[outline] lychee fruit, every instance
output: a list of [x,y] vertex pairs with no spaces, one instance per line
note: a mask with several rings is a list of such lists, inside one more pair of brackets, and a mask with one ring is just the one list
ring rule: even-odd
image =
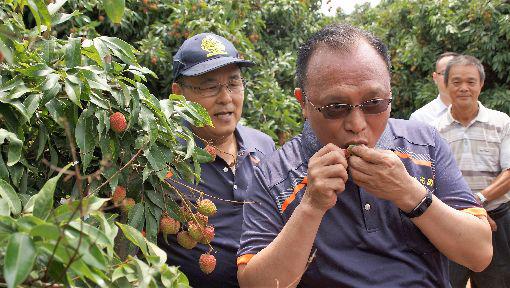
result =
[[113,201],[115,205],[119,205],[125,199],[126,195],[126,189],[120,185],[115,188],[112,198],[112,202]]
[[122,206],[121,204],[120,208],[123,213],[129,213],[130,210],[134,207],[136,203],[134,199],[132,198],[127,198],[122,201]]
[[186,207],[181,205],[179,213],[183,220],[188,221],[192,220],[192,215],[193,213]]
[[161,233],[163,233],[163,235],[173,234],[177,234],[179,232],[180,226],[180,222],[170,217],[166,216],[165,216],[160,219],[160,224],[159,228]]
[[211,200],[207,199],[203,199],[197,204],[198,208],[197,207],[198,212],[206,216],[211,216],[215,214],[217,210],[215,205]]
[[151,59],[151,63],[154,65],[156,65],[158,61],[158,57],[156,56],[152,56]]
[[194,240],[199,241],[203,238],[203,229],[205,228],[197,224],[192,221],[191,221],[189,222],[188,223],[188,232],[189,234]]
[[125,117],[122,113],[118,112],[114,112],[110,117],[110,126],[113,131],[117,133],[121,133],[125,131],[127,127],[127,123]]
[[202,238],[197,242],[204,244],[209,244],[213,240],[215,235],[214,228],[213,226],[208,226],[203,229],[202,230]]
[[197,221],[200,225],[205,226],[208,224],[208,217],[200,213],[195,213],[194,215]]
[[200,268],[205,274],[209,274],[214,271],[216,264],[216,260],[215,256],[212,255],[207,253],[208,254],[202,254],[199,259],[199,264]]
[[208,144],[204,149],[207,153],[209,153],[211,157],[212,157],[214,161],[217,155],[217,151],[215,147],[211,145]]
[[187,231],[182,231],[177,234],[177,241],[180,245],[186,249],[190,249],[194,248],[197,244],[197,241],[196,241],[191,237]]

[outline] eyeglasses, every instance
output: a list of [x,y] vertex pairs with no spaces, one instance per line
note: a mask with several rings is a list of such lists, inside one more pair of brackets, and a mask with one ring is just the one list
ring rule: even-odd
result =
[[179,84],[184,87],[190,89],[194,90],[201,94],[204,97],[212,97],[218,95],[218,94],[223,86],[231,93],[236,93],[244,91],[244,87],[246,84],[246,80],[242,78],[234,79],[225,84],[221,83],[207,83],[196,86],[186,84],[181,81]]
[[387,99],[383,99],[377,98],[366,101],[360,104],[356,105],[337,103],[327,105],[320,107],[318,107],[308,100],[306,95],[303,90],[304,97],[312,106],[316,110],[323,114],[324,118],[329,119],[338,119],[346,116],[350,113],[352,109],[359,107],[361,111],[365,114],[378,114],[383,112],[387,110],[388,106],[392,101],[392,98]]

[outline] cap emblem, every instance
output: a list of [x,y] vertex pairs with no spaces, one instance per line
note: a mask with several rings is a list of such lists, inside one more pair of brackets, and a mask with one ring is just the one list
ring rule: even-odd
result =
[[226,55],[228,54],[225,49],[225,45],[224,45],[217,39],[211,36],[207,36],[202,39],[201,46],[202,50],[209,52],[205,57],[209,57],[217,55]]

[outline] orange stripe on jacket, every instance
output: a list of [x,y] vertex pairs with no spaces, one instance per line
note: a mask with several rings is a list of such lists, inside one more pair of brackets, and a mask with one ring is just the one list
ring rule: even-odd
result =
[[421,166],[426,166],[431,167],[432,165],[433,164],[429,161],[421,160],[412,158],[411,155],[404,153],[402,153],[398,151],[393,151],[395,154],[401,158],[408,158],[414,163]]
[[487,213],[485,209],[484,208],[476,207],[470,207],[472,208],[468,208],[461,210],[460,211],[468,213],[478,217],[482,216],[487,217]]
[[305,176],[299,184],[294,188],[293,192],[284,202],[281,209],[282,211],[282,213],[286,210],[287,206],[294,200],[298,192],[307,185],[307,176]]
[[237,265],[246,264],[251,260],[251,258],[255,256],[255,254],[245,254],[237,258]]

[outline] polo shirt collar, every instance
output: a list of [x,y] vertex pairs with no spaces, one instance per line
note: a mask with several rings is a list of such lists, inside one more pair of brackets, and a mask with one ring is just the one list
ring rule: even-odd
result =
[[306,121],[305,121],[302,133],[302,145],[305,158],[306,162],[307,161],[318,151],[325,145],[321,144],[319,140],[315,134],[308,120]]
[[[489,113],[487,108],[483,106],[481,102],[479,101],[478,100],[478,104],[479,110],[477,116],[471,121],[470,125],[478,121],[481,122],[488,122],[489,120]],[[447,118],[449,126],[450,125],[455,122],[459,123],[458,121],[454,119],[451,112],[452,106],[451,104],[448,108]]]

